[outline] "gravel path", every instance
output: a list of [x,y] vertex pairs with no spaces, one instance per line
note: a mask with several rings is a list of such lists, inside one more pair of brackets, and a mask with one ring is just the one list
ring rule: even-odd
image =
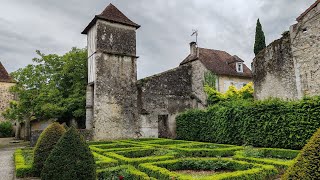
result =
[[14,170],[13,155],[15,148],[4,148],[0,149],[0,180],[13,180],[14,178]]
[[13,154],[15,150],[15,149],[19,148],[24,147],[29,144],[27,143],[29,142],[18,141],[14,141],[17,143],[10,143],[15,140],[12,138],[0,138],[0,180],[13,180],[15,179],[14,172],[14,167]]

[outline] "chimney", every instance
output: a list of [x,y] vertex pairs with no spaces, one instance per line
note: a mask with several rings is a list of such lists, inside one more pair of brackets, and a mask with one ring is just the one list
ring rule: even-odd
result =
[[195,42],[191,42],[190,45],[190,55],[196,55],[197,53],[197,43]]

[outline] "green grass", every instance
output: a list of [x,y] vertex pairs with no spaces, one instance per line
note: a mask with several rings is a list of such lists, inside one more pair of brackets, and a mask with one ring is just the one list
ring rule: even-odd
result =
[[[97,167],[97,179],[107,179],[111,177],[116,177],[123,176],[127,179],[137,180],[152,179],[172,179],[172,177],[179,179],[186,179],[190,180],[195,179],[263,179],[271,179],[277,176],[281,173],[292,163],[292,159],[296,157],[299,151],[280,149],[246,147],[230,145],[166,139],[158,138],[142,139],[136,140],[132,139],[113,141],[89,142],[90,148],[94,156]],[[17,177],[28,177],[32,176],[32,164],[33,156],[32,149],[18,149],[15,153]]]

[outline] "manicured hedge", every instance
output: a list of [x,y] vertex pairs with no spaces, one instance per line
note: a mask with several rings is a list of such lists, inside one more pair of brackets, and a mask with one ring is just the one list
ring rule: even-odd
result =
[[253,148],[249,150],[245,149],[246,150],[237,151],[233,157],[233,159],[242,160],[246,161],[251,162],[274,165],[275,166],[281,169],[285,169],[292,165],[293,161],[293,160],[299,153],[299,151],[297,150],[278,149],[274,148]]
[[14,154],[15,168],[16,177],[20,178],[27,177],[33,177],[34,175],[33,167],[32,164],[33,152],[32,150],[18,149],[17,149]]
[[223,157],[232,156],[236,153],[234,152],[242,149],[242,147],[238,146],[239,147],[235,146],[236,147],[222,148],[217,148],[213,149],[207,148],[177,148],[173,149],[177,152],[177,155],[175,156],[182,157],[180,156],[185,157]]
[[112,167],[118,165],[118,161],[111,158],[106,157],[95,152],[92,152],[93,156],[94,156],[95,162],[97,166],[98,169],[106,168],[108,167]]
[[120,177],[123,177],[123,179],[138,180],[155,180],[154,178],[150,177],[146,174],[138,170],[134,167],[130,165],[123,165],[115,167],[106,169],[97,170],[97,178],[98,180],[113,179],[120,179]]
[[[142,163],[149,162],[153,162],[165,160],[172,159],[174,158],[174,154],[158,154],[160,155],[155,154],[151,154],[150,150],[151,151],[156,151],[153,149],[141,149],[141,148],[138,150],[127,151],[111,152],[107,152],[102,155],[104,155],[113,159],[119,160],[118,161],[122,164],[128,164],[137,166],[138,165]],[[138,156],[136,157],[133,156]]]
[[235,172],[224,173],[220,174],[215,174],[201,178],[201,180],[210,179],[227,179],[231,180],[252,179],[264,179],[272,177],[278,173],[277,169],[273,166],[269,165],[264,165],[233,160],[225,158],[186,158],[184,159],[180,159],[149,163],[140,164],[139,169],[153,177],[159,179],[174,179],[191,180],[196,179],[191,176],[174,172],[172,171],[179,170],[217,170],[221,169],[226,170],[231,170]]
[[272,99],[261,101],[254,101],[256,102],[242,100],[238,101],[224,102],[212,106],[205,110],[191,110],[181,114],[176,118],[177,128],[177,139],[210,142],[226,144],[245,145],[252,145],[258,147],[268,147],[292,149],[301,149],[312,135],[320,126],[320,96],[312,97],[297,101],[284,101],[276,99]]
[[295,160],[294,164],[289,168],[282,178],[284,180],[294,180],[307,179],[305,180],[314,179],[319,179],[320,175],[320,128],[319,128],[316,133],[312,136],[308,143],[304,146],[301,152]]

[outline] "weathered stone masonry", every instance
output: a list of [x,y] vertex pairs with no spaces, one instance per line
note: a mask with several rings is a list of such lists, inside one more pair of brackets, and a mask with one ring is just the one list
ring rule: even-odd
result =
[[255,97],[258,99],[264,99],[270,97],[277,97],[285,99],[296,99],[301,98],[304,96],[320,95],[320,4],[319,0],[315,3],[297,19],[298,23],[290,27],[290,31],[284,33],[282,38],[273,42],[254,58],[252,65],[255,89]]
[[139,128],[144,136],[149,137],[169,137],[174,138],[176,133],[175,132],[175,118],[178,113],[188,109],[192,108],[192,101],[191,97],[192,91],[192,79],[191,77],[192,73],[192,69],[191,65],[186,65],[188,66],[179,67],[160,74],[149,77],[138,81],[138,105],[140,117]]
[[276,40],[256,56],[255,60],[253,61],[252,68],[255,90],[255,97],[258,99],[263,99],[267,97],[275,97],[288,99],[292,99],[297,97],[297,93],[296,86],[294,66],[291,49],[290,36],[289,32],[286,32],[281,39]]
[[3,112],[9,107],[10,101],[14,99],[14,95],[9,91],[10,87],[11,87],[16,84],[13,83],[1,82],[0,83],[0,122],[5,120],[3,116],[2,117],[2,112]]
[[10,91],[10,88],[15,85],[14,81],[13,81],[4,67],[0,61],[0,122],[5,120],[2,114],[9,106],[10,105],[10,101],[14,100],[14,93],[13,95]]
[[90,70],[89,71],[89,84],[87,90],[87,128],[93,129],[93,137],[95,140],[108,139],[113,139],[132,138],[138,130],[136,125],[138,117],[137,104],[137,92],[136,83],[137,79],[136,64],[136,30],[139,26],[128,19],[119,11],[113,5],[109,5],[104,12],[96,16],[83,32],[83,34],[88,34],[88,58]]
[[111,4],[99,15],[97,15],[85,29],[82,34],[87,34],[88,44],[88,82],[86,98],[86,128],[92,130],[92,138],[95,140],[100,140],[134,138],[139,136],[146,137],[158,137],[175,138],[176,134],[176,123],[175,119],[178,114],[188,109],[205,107],[207,98],[203,88],[204,82],[204,75],[208,72],[219,72],[219,75],[230,76],[230,83],[233,77],[236,79],[240,77],[239,81],[247,82],[251,80],[251,71],[244,65],[244,72],[237,72],[235,67],[230,66],[230,64],[243,61],[223,51],[213,50],[209,49],[197,48],[194,42],[190,43],[190,54],[178,67],[165,72],[142,79],[137,82],[136,51],[136,31],[140,26],[134,23],[130,20],[115,7]]

